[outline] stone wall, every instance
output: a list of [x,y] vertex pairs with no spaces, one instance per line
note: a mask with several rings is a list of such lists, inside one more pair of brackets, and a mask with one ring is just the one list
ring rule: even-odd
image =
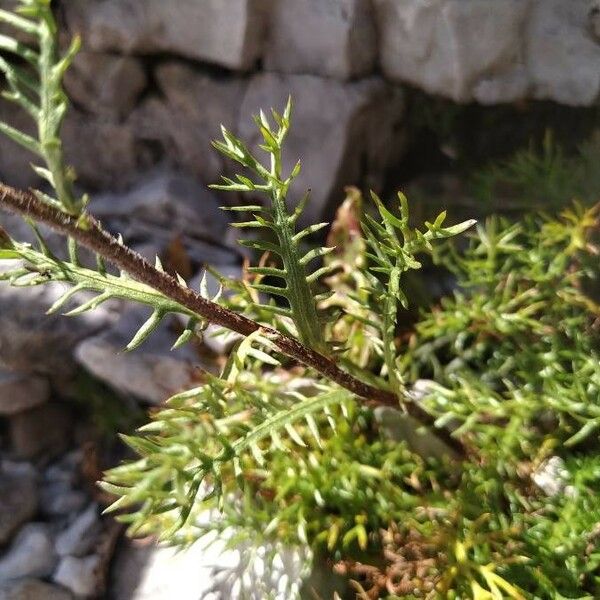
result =
[[[539,98],[573,106],[595,106],[600,95],[600,0],[62,0],[57,7],[66,37],[81,32],[85,45],[65,83],[74,105],[64,129],[68,155],[78,171],[80,184],[90,189],[126,189],[148,170],[167,163],[208,184],[231,168],[210,148],[210,140],[218,135],[220,122],[243,136],[252,136],[250,115],[260,107],[281,106],[291,92],[297,106],[294,132],[287,147],[289,165],[300,155],[305,169],[298,183],[298,197],[307,186],[313,189],[312,218],[329,215],[345,184],[360,183],[379,189],[387,168],[401,159],[404,140],[404,85],[461,102],[492,104]],[[36,184],[28,165],[30,158],[4,141],[0,144],[0,177],[18,185]],[[24,118],[2,104],[0,117],[21,124]],[[1,5],[10,5],[15,0],[0,0]]]

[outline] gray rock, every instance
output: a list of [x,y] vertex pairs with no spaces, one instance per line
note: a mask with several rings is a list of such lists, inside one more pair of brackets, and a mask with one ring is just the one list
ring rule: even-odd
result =
[[173,394],[193,385],[194,377],[194,368],[200,361],[189,345],[169,353],[169,349],[176,339],[176,335],[169,331],[168,324],[163,324],[138,350],[128,353],[123,351],[133,336],[149,315],[145,307],[133,307],[125,312],[117,326],[96,337],[88,339],[78,346],[75,353],[77,361],[94,375],[122,393],[134,396],[152,404],[160,404]]
[[390,79],[409,83],[430,93],[439,94],[461,102],[477,101],[486,104],[510,102],[528,98],[547,99],[570,105],[593,105],[600,93],[600,48],[593,38],[594,15],[587,0],[470,0],[374,0],[380,34],[380,54],[383,71]]
[[0,546],[7,544],[15,532],[26,522],[33,518],[38,506],[38,497],[35,478],[30,475],[12,475],[0,473]]
[[142,546],[129,542],[116,554],[112,575],[111,596],[114,600],[182,600],[197,600],[204,597],[210,591],[213,581],[211,577],[213,564],[236,564],[229,556],[220,557],[211,549],[203,550],[200,543],[194,545],[188,550],[177,552],[170,548],[158,548],[152,545]]
[[441,459],[445,458],[458,459],[457,453],[431,432],[424,428],[421,423],[411,416],[391,407],[377,407],[374,412],[375,418],[384,436],[394,441],[405,441],[410,450],[422,457]]
[[[132,128],[121,124],[115,119],[107,118],[108,113],[114,112],[113,107],[106,107],[100,116],[86,113],[71,105],[62,132],[67,161],[76,169],[79,182],[91,187],[123,186],[132,182],[139,169],[149,167],[156,161],[156,157],[146,150],[143,141],[136,140]],[[0,140],[0,174],[2,181],[19,188],[39,187],[44,184],[31,168],[31,164],[40,164],[40,159],[3,136]],[[0,104],[0,120],[36,138],[35,124],[22,109],[3,100]],[[73,82],[71,88],[77,101],[84,104],[92,102],[94,91],[85,91],[86,82],[80,78],[78,88]],[[108,101],[110,94],[119,94],[119,90],[114,90],[115,81],[105,87],[103,79],[98,79],[98,84],[104,90]],[[119,97],[116,107],[123,111],[131,101],[125,94]],[[95,108],[100,112],[100,99]],[[88,101],[84,97],[84,92],[88,94]]]
[[372,78],[353,83],[346,83],[305,75],[278,75],[270,73],[258,75],[252,78],[242,106],[238,130],[241,137],[256,148],[261,141],[250,116],[260,109],[283,108],[290,93],[295,101],[294,126],[287,141],[283,168],[289,172],[299,157],[303,165],[302,172],[293,185],[289,200],[298,202],[308,188],[312,188],[312,196],[303,220],[304,224],[312,223],[332,215],[334,208],[342,198],[344,185],[366,180],[366,184],[375,190],[380,187],[385,170],[398,147],[397,130],[403,116],[404,103],[402,93],[379,79]]
[[147,103],[132,117],[137,135],[157,138],[169,159],[206,183],[214,183],[220,180],[221,175],[226,173],[229,165],[211,145],[212,140],[220,137],[220,124],[234,124],[237,119],[247,84],[245,79],[211,76],[187,65],[171,61],[159,65],[155,71],[155,78],[163,99]]
[[49,400],[50,394],[50,387],[47,379],[31,375],[26,377],[0,370],[0,417],[10,416],[44,404]]
[[241,335],[224,329],[224,328],[214,325],[209,325],[203,333],[202,338],[203,343],[214,353],[221,356],[226,355],[238,341],[242,339]]
[[58,455],[66,449],[70,439],[72,416],[67,408],[57,403],[51,403],[20,413],[12,417],[9,422],[9,436],[12,453],[19,458],[31,459],[41,457],[45,460],[49,460]]
[[40,492],[40,511],[42,515],[49,517],[64,517],[78,512],[85,506],[88,501],[87,495],[82,491],[73,489],[68,485],[58,482],[43,486]]
[[131,57],[81,51],[77,56],[71,68],[67,73],[65,79],[65,88],[71,99],[90,112],[118,119],[127,115],[134,107],[140,95],[147,85],[147,76],[144,69],[139,61]]
[[53,379],[66,379],[72,376],[76,365],[72,357],[72,349],[81,339],[94,334],[112,321],[114,316],[107,306],[75,318],[67,318],[60,314],[46,315],[47,309],[68,289],[62,284],[49,284],[42,286],[24,289],[12,288],[3,283],[0,287],[0,361],[14,371],[34,372],[50,376]]
[[53,483],[57,482],[64,483],[68,485],[72,485],[77,481],[83,459],[83,452],[80,448],[69,452],[63,456],[58,460],[46,468],[44,475],[44,481]]
[[533,482],[549,497],[554,497],[563,494],[572,495],[577,492],[574,487],[569,485],[570,476],[563,459],[557,456],[552,456],[539,465],[532,475]]
[[134,222],[129,222],[120,229],[124,234],[125,240],[143,240],[139,242],[132,242],[131,246],[138,251],[152,263],[154,263],[156,256],[162,257],[168,262],[170,248],[179,246],[183,250],[185,262],[190,261],[190,267],[206,266],[227,267],[240,262],[240,257],[229,244],[227,234],[223,234],[225,239],[220,241],[210,239],[213,234],[203,234],[200,230],[197,235],[193,233],[183,234],[175,230],[171,231],[165,226],[156,226],[138,220]]
[[48,577],[53,571],[57,561],[57,557],[54,551],[53,540],[48,526],[41,523],[30,523],[23,527],[16,537],[8,550],[0,559],[0,582],[27,577]]
[[151,167],[155,162],[155,157],[145,154],[137,141],[131,128],[104,117],[91,115],[71,107],[64,124],[62,134],[65,150],[66,159],[75,169],[80,183],[86,187],[99,188],[123,188],[132,183],[141,169]]
[[39,474],[38,469],[30,462],[18,460],[11,460],[5,457],[1,461],[0,474],[7,477],[20,478],[28,478],[33,481],[37,481]]
[[15,581],[0,586],[0,600],[71,600],[72,596],[68,591],[60,587],[34,579],[24,579]]
[[535,98],[553,100],[563,104],[589,106],[595,103],[600,95],[600,44],[589,35],[589,14],[590,6],[588,0],[572,0],[566,3],[559,0],[531,0],[532,8],[528,30],[528,42],[527,63],[532,82]]
[[99,516],[99,509],[96,504],[92,504],[82,513],[62,532],[57,537],[55,543],[55,549],[59,556],[63,557],[69,555],[80,557],[85,555],[91,551],[97,542],[102,526]]
[[592,0],[589,7],[588,16],[589,26],[589,30],[593,38],[598,42],[600,42],[600,0]]
[[91,0],[80,0],[76,2],[67,2],[65,6],[67,19],[71,29],[81,32],[87,48],[97,52],[119,52],[125,54],[147,54],[168,53],[217,64],[234,70],[246,70],[252,67],[261,54],[269,0],[230,0],[225,3],[220,0],[178,0],[172,3],[161,0],[146,0],[142,3],[132,0],[106,0],[102,3]]
[[[250,547],[246,544],[236,544],[235,551],[226,547],[227,535],[223,535],[216,540],[209,536],[181,552],[171,548],[128,542],[119,549],[114,559],[110,595],[113,600],[195,600],[201,598],[220,600],[234,600],[242,598],[249,600],[262,600],[267,597],[276,600],[295,599],[304,579],[309,573],[308,549],[280,546],[276,548],[271,546]],[[202,518],[213,520],[219,516],[207,512]]]
[[78,558],[69,556],[62,558],[53,577],[53,581],[63,586],[79,597],[87,598],[95,596],[100,588],[100,572],[101,560],[99,556],[93,555],[83,558]]
[[[522,60],[522,31],[528,11],[528,2],[521,0],[475,0],[468,2],[461,0],[375,0],[380,36],[380,54],[383,71],[391,79],[410,83],[431,93],[444,95],[458,101],[467,101],[473,99],[473,87],[481,80],[501,76],[512,70],[514,64]],[[508,96],[495,101],[508,101],[515,99]],[[523,96],[525,89],[519,91]]]
[[427,379],[417,379],[409,390],[408,394],[413,402],[420,403],[428,394],[434,390],[436,385],[435,381]]
[[[223,545],[216,545],[205,550],[202,543],[194,544],[191,548],[178,552],[171,548],[158,547],[151,545],[143,546],[129,541],[119,550],[114,561],[115,567],[112,574],[111,593],[112,600],[170,600],[175,597],[179,600],[196,600],[207,597],[214,583],[213,570],[216,565],[228,568],[235,568],[239,560],[235,552],[223,552]],[[235,599],[236,595],[216,596]]]
[[111,193],[94,196],[91,205],[92,211],[101,218],[110,229],[122,233],[127,243],[139,251],[153,263],[157,255],[165,259],[165,266],[169,266],[169,256],[174,244],[181,247],[184,261],[189,260],[192,271],[202,265],[227,266],[240,262],[240,255],[228,238],[228,217],[220,208],[220,201],[195,179],[164,167],[146,174],[130,191],[121,194]]
[[[37,239],[32,229],[20,216],[4,211],[1,218],[2,226],[11,236],[14,239],[20,242],[38,245]],[[67,258],[68,254],[66,241],[64,236],[44,225],[39,224],[38,228],[50,250],[59,258]],[[80,258],[83,265],[88,266],[95,265],[95,256],[92,262],[88,262],[91,255],[85,248],[80,248]],[[5,270],[9,263],[4,261],[0,266],[0,271]],[[37,186],[44,191],[49,191],[46,185]],[[58,287],[64,290],[64,286],[56,286]],[[2,139],[0,137],[0,149]]]
[[126,193],[96,195],[91,202],[91,210],[103,219],[118,217],[126,218],[131,224],[130,230],[121,232],[128,238],[144,236],[144,226],[165,228],[171,239],[177,235],[185,234],[209,241],[220,241],[224,236],[228,221],[227,217],[219,207],[220,203],[213,194],[191,177],[164,169],[159,169],[146,175]]
[[[11,37],[21,42],[31,43],[31,36],[20,30],[3,23],[0,23],[0,33]],[[0,9],[8,10],[12,12],[16,10],[20,4],[19,0],[0,0]]]
[[265,69],[279,72],[320,75],[344,80],[369,74],[374,70],[377,54],[377,37],[371,0],[278,0],[273,8],[268,46],[265,55]]

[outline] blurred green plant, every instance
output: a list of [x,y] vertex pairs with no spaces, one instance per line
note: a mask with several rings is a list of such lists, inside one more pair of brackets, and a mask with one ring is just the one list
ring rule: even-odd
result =
[[596,201],[600,195],[600,176],[597,166],[600,156],[600,137],[597,132],[588,140],[580,145],[576,153],[568,156],[555,139],[551,130],[548,130],[539,148],[532,144],[527,148],[519,151],[506,160],[494,163],[471,176],[470,189],[476,200],[489,209],[523,211],[538,209],[557,210],[575,200],[591,203]]

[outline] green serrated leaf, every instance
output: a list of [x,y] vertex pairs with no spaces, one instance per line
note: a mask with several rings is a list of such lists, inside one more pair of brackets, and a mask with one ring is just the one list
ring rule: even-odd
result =
[[155,310],[146,322],[142,325],[133,338],[126,347],[126,351],[131,351],[136,349],[147,340],[150,335],[157,329],[164,317],[164,313],[161,311]]

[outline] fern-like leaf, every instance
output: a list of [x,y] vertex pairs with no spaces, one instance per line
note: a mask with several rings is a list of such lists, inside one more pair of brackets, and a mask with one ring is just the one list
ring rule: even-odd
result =
[[[266,376],[244,383],[243,377],[234,382],[216,378],[207,374],[205,384],[200,388],[179,394],[168,401],[167,408],[155,415],[153,422],[141,429],[138,435],[124,439],[140,456],[140,460],[108,471],[103,485],[106,491],[119,497],[108,510],[113,511],[133,507],[143,499],[143,505],[134,512],[120,518],[129,523],[131,533],[142,533],[150,530],[160,521],[159,532],[168,537],[189,522],[193,526],[192,516],[205,509],[210,501],[222,504],[226,493],[244,487],[244,478],[255,468],[264,468],[272,452],[293,451],[294,446],[303,448],[311,444],[320,445],[322,427],[336,425],[332,410],[340,409],[347,414],[347,405],[352,404],[352,395],[346,391],[324,387],[313,396],[305,396],[298,392],[282,390],[276,381]],[[180,423],[189,423],[183,429]]]
[[262,111],[254,120],[263,138],[262,148],[269,156],[270,164],[266,167],[254,156],[245,144],[226,129],[222,129],[224,142],[214,142],[215,149],[247,168],[260,183],[238,174],[235,180],[224,178],[223,183],[211,187],[221,190],[237,192],[267,194],[271,205],[267,207],[254,205],[227,208],[238,212],[247,211],[252,215],[252,219],[234,225],[243,229],[263,229],[275,236],[276,241],[258,240],[242,240],[242,245],[278,256],[282,262],[280,267],[258,267],[251,272],[276,279],[273,283],[254,283],[256,291],[283,299],[289,308],[289,313],[295,324],[299,336],[306,345],[324,353],[328,352],[313,290],[311,286],[328,271],[319,268],[312,273],[308,268],[310,262],[328,253],[332,249],[322,248],[303,254],[300,243],[305,238],[325,227],[325,223],[310,226],[300,231],[296,231],[295,224],[302,210],[302,204],[292,214],[288,210],[286,200],[290,185],[300,172],[299,162],[288,176],[282,174],[282,149],[289,130],[292,107],[290,99],[282,115],[272,111],[276,126],[272,125]]
[[369,215],[364,218],[362,225],[369,249],[367,256],[372,261],[371,270],[373,274],[370,279],[374,298],[378,306],[376,312],[382,316],[381,333],[383,339],[385,367],[391,388],[401,397],[405,394],[404,384],[397,364],[396,331],[398,304],[408,308],[408,300],[401,286],[401,278],[407,271],[421,268],[421,264],[416,257],[421,252],[431,253],[433,249],[432,242],[457,235],[472,227],[475,221],[471,220],[449,227],[444,227],[445,212],[441,213],[434,223],[425,223],[425,232],[415,229],[409,225],[409,213],[408,202],[405,196],[399,192],[400,215],[396,216],[388,209],[377,195],[372,193],[372,198],[378,210],[380,221]]

